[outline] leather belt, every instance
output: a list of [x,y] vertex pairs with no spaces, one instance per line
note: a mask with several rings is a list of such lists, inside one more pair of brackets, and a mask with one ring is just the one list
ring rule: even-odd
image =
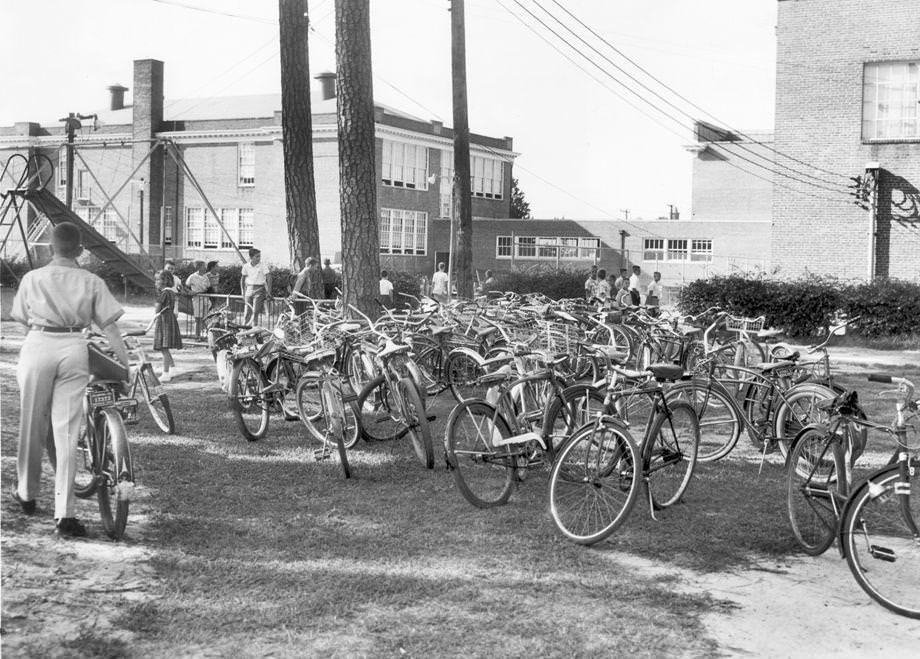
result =
[[47,333],[80,333],[84,331],[85,327],[62,327],[46,326],[32,325],[29,330]]

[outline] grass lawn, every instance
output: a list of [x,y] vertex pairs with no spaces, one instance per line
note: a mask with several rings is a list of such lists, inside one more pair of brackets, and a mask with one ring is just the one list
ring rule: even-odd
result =
[[[782,465],[774,458],[761,467],[755,459],[732,459],[700,466],[683,503],[650,521],[646,505],[637,505],[630,520],[607,542],[589,549],[573,545],[556,531],[548,512],[545,472],[534,472],[517,488],[508,505],[488,512],[472,508],[461,496],[443,465],[440,434],[451,406],[447,392],[434,401],[437,469],[423,470],[406,442],[359,446],[349,454],[355,478],[345,481],[335,463],[315,463],[300,425],[273,418],[268,438],[249,444],[239,435],[203,350],[193,362],[201,371],[175,379],[168,387],[181,434],[169,437],[157,432],[143,406],[139,425],[129,427],[138,484],[125,545],[147,549],[152,572],[147,597],[134,601],[109,592],[83,592],[85,604],[117,608],[112,629],[104,631],[87,624],[67,641],[67,654],[96,656],[359,655],[461,656],[710,655],[719,648],[700,623],[701,614],[728,606],[714,597],[680,594],[672,576],[640,576],[617,559],[623,552],[697,570],[716,571],[746,566],[752,557],[779,556],[797,551],[785,513]],[[13,353],[7,347],[2,354],[2,471],[4,484],[15,479],[17,411]],[[52,520],[26,525],[5,500],[2,534],[49,534]],[[79,514],[99,533],[98,514],[92,501],[80,503]],[[52,507],[49,471],[38,506],[47,517]],[[47,640],[37,639],[25,655],[49,654]],[[23,587],[4,567],[4,589]],[[862,390],[868,384],[855,373],[852,382]],[[191,365],[189,349],[180,356]],[[39,560],[17,554],[17,561]]]

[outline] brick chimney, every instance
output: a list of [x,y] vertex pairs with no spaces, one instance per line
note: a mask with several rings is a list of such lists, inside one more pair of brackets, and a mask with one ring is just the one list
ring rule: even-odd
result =
[[110,93],[110,110],[120,110],[125,107],[124,100],[124,96],[128,88],[116,83],[115,85],[110,86],[107,88]]
[[[145,159],[153,145],[152,138],[162,129],[164,114],[164,62],[152,59],[134,60],[133,101],[133,136],[132,159],[135,167]],[[132,227],[145,247],[160,244],[159,221],[163,187],[163,148],[157,148],[134,177],[144,182],[132,200]]]
[[320,82],[322,100],[328,100],[336,97],[336,74],[332,72],[327,71],[314,76]]

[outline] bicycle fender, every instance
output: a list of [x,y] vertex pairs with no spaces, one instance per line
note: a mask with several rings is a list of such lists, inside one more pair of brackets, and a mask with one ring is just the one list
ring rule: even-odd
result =
[[477,351],[464,346],[454,348],[448,353],[448,357],[456,353],[461,353],[470,357],[480,365],[482,365],[485,361],[482,355]]
[[838,525],[838,550],[841,558],[846,558],[846,547],[844,526],[842,522],[846,517],[849,511],[864,490],[875,480],[880,477],[886,476],[890,473],[899,471],[899,464],[894,464],[882,468],[876,471],[869,477],[854,491],[848,497],[839,517],[840,521]]

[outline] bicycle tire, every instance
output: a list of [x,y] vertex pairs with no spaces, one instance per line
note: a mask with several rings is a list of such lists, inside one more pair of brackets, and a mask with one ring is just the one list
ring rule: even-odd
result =
[[155,423],[160,430],[171,435],[176,434],[177,429],[168,395],[162,391],[157,392],[162,385],[156,376],[151,365],[148,363],[143,365],[139,372],[138,377],[141,381],[145,402]]
[[415,354],[414,360],[422,374],[427,396],[434,396],[439,394],[449,386],[445,374],[441,348],[438,344],[427,340],[420,340],[416,338],[413,343],[413,350]]
[[474,399],[484,399],[488,388],[478,383],[479,378],[484,375],[483,358],[478,359],[468,352],[455,350],[449,353],[444,364],[444,374],[454,400],[458,403]]
[[245,358],[235,362],[228,389],[228,405],[236,421],[240,431],[248,441],[256,441],[267,436],[270,416],[269,405],[266,395],[261,392],[268,384],[257,362],[250,358]]
[[588,384],[571,385],[563,390],[561,396],[554,397],[546,411],[543,421],[543,435],[548,438],[547,446],[548,450],[558,450],[573,433],[587,423],[594,420],[598,413],[604,413],[605,394],[598,388]]
[[680,401],[668,405],[668,412],[662,411],[656,415],[648,431],[642,452],[642,462],[646,486],[654,508],[660,510],[676,504],[681,498],[689,485],[695,467],[699,441],[699,423],[693,407]]
[[[271,359],[265,367],[264,372],[268,382],[278,382],[283,388],[280,395],[280,400],[275,399],[286,422],[299,420],[299,413],[296,398],[296,388],[301,376],[306,370],[305,364],[280,355]],[[275,371],[280,368],[281,372],[277,376]]]
[[[312,377],[303,377],[298,383],[295,392],[295,398],[298,409],[298,416],[308,432],[309,437],[315,441],[321,442],[325,441],[326,433],[326,425],[324,420],[321,399],[321,379]],[[345,419],[343,432],[345,449],[354,448],[360,437],[359,425],[354,405],[343,403],[344,419]]]
[[736,446],[741,434],[742,422],[731,396],[705,381],[694,380],[686,383],[676,383],[669,391],[669,400],[674,399],[681,400],[691,405],[697,413],[700,429],[700,443],[696,462],[711,462],[719,460],[728,455]]
[[806,428],[795,438],[786,463],[786,487],[787,513],[794,536],[805,553],[814,556],[824,553],[833,543],[838,527],[837,509],[835,498],[840,482],[837,475],[844,473],[843,460],[830,444],[834,439],[828,436],[827,427],[815,426]]
[[640,454],[635,444],[624,425],[606,421],[597,426],[587,425],[578,430],[562,448],[552,466],[549,483],[550,512],[557,528],[572,541],[585,545],[595,544],[609,537],[628,517],[636,501],[640,487]]
[[402,404],[405,421],[408,428],[408,434],[416,455],[422,464],[428,469],[434,469],[434,456],[432,434],[425,407],[418,389],[412,379],[408,377],[403,377],[397,383],[398,393]]
[[492,441],[494,437],[508,438],[512,434],[507,422],[496,410],[494,406],[480,400],[469,400],[455,406],[449,416],[445,429],[445,450],[447,463],[455,483],[464,498],[475,507],[484,509],[507,504],[514,487],[515,479],[515,461],[508,446],[493,446]]
[[836,394],[832,389],[821,384],[807,382],[796,385],[783,393],[784,399],[779,400],[773,420],[773,435],[784,458],[788,454],[791,441],[807,425],[826,422],[829,417],[829,412],[818,409],[817,403],[823,400],[828,400],[834,398]]
[[398,405],[395,395],[391,392],[384,375],[382,373],[366,384],[359,394],[356,403],[358,414],[360,436],[367,441],[389,441],[394,440],[403,434],[407,426],[397,418],[398,411]]
[[341,468],[346,479],[351,478],[351,472],[345,444],[345,416],[344,405],[339,392],[335,390],[327,379],[322,385],[322,394],[325,399],[324,407],[327,414],[326,423],[329,430],[328,441],[335,444],[339,458]]
[[96,493],[103,527],[107,535],[115,541],[123,537],[127,522],[130,500],[133,490],[134,479],[130,452],[123,420],[119,412],[113,409],[103,409],[102,414],[102,426],[98,431],[104,433],[102,462],[98,465],[99,471],[99,486]]
[[893,465],[878,472],[856,490],[847,505],[842,524],[842,540],[848,566],[860,587],[874,600],[891,611],[913,619],[920,619],[920,545],[915,536],[920,519],[920,465],[915,462],[906,501],[901,495],[894,494],[895,485],[900,479],[900,465]]
[[[76,461],[74,488],[75,496],[82,499],[88,499],[96,493],[99,481],[97,464],[98,444],[95,435],[87,432],[87,424],[84,418],[78,433],[77,447],[78,455]],[[54,450],[49,450],[49,456],[52,465],[56,470],[56,455]],[[97,411],[94,422],[97,427],[102,423],[101,412]]]
[[353,344],[349,344],[347,351],[342,360],[343,373],[354,392],[360,392],[374,377],[374,369],[372,361],[362,348]]

